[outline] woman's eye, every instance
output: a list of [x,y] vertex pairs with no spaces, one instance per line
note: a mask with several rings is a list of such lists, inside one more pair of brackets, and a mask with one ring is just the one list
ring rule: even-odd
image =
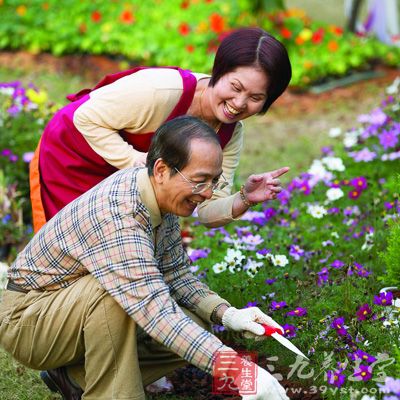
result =
[[238,86],[234,85],[232,85],[234,91],[239,92],[240,90],[240,88]]

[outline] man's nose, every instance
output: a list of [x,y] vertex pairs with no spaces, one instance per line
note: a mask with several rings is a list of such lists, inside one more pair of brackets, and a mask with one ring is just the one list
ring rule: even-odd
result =
[[203,197],[207,200],[212,198],[213,192],[212,187],[208,187],[205,191],[201,193],[202,197]]

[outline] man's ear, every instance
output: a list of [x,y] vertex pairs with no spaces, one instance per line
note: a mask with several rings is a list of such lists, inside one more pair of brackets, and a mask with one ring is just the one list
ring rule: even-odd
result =
[[156,160],[156,161],[153,168],[153,175],[155,180],[158,184],[162,184],[167,176],[169,176],[170,170],[169,172],[169,167],[167,166],[162,158],[160,158]]

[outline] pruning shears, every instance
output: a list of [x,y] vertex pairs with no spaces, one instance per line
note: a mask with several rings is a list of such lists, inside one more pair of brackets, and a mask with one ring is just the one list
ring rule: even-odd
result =
[[264,336],[271,336],[287,348],[306,359],[309,360],[309,358],[304,355],[297,347],[281,334],[281,330],[277,328],[275,328],[266,324],[260,324],[263,326],[265,333],[264,331]]

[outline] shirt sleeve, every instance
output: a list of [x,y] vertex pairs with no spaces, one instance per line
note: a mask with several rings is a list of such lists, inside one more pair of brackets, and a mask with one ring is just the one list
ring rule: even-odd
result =
[[240,156],[243,146],[243,125],[240,121],[235,128],[235,130],[231,139],[225,147],[223,151],[223,174],[229,184],[225,189],[214,193],[212,198],[199,205],[198,210],[199,221],[208,227],[213,227],[211,228],[222,226],[233,221],[232,213],[232,209],[235,195],[231,195],[234,179],[235,172],[239,164]]
[[229,307],[230,303],[221,297],[202,282],[190,271],[190,260],[182,245],[182,240],[180,230],[175,230],[167,233],[165,240],[169,243],[164,251],[164,256],[161,263],[163,276],[165,281],[169,287],[171,295],[179,304],[192,311],[204,320],[211,322],[211,315],[216,306],[221,304],[225,304]]
[[178,71],[170,69],[148,69],[122,78],[111,84],[100,88],[90,93],[90,98],[77,109],[74,114],[73,123],[86,140],[92,149],[110,164],[119,169],[133,166],[140,153],[120,137],[119,131],[123,130],[129,134],[136,134],[153,132],[165,121],[179,100],[182,93],[182,80]]
[[149,336],[192,364],[209,373],[212,371],[212,359],[217,351],[232,350],[227,347],[216,337],[198,325],[183,313],[175,300],[171,297],[170,290],[161,273],[154,255],[154,245],[152,239],[141,224],[137,223],[133,228],[124,228],[112,232],[87,250],[80,260],[105,289]]

